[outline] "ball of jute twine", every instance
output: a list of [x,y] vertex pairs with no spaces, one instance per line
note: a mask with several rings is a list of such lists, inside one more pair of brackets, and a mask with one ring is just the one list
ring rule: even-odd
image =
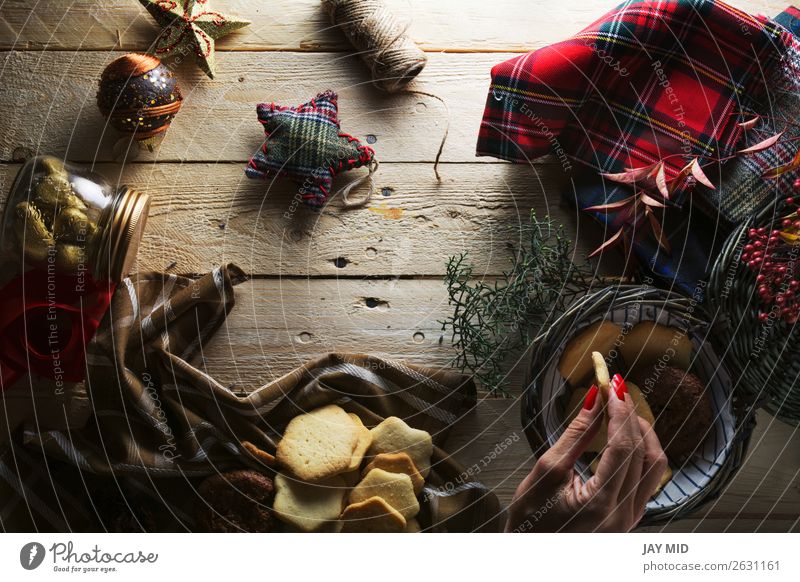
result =
[[422,71],[427,61],[425,53],[405,34],[408,25],[402,26],[381,0],[322,0],[323,5],[330,15],[332,23],[341,29],[371,71],[373,83],[379,88],[391,93],[401,90]]
[[402,26],[388,9],[382,0],[322,0],[322,5],[329,13],[333,24],[341,29],[350,42],[357,50],[360,57],[370,69],[373,83],[376,87],[390,93],[400,92],[428,96],[441,102],[447,113],[447,124],[435,159],[434,170],[437,180],[441,180],[438,170],[439,163],[449,131],[449,109],[445,101],[437,95],[424,91],[405,88],[423,69],[427,62],[427,55],[405,34],[409,24]]

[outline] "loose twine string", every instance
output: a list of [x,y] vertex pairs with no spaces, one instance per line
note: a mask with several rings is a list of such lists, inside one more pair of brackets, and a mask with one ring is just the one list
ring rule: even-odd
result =
[[[389,93],[406,93],[426,96],[438,100],[444,107],[447,114],[447,124],[435,158],[434,169],[437,180],[442,181],[438,169],[441,155],[449,133],[450,113],[447,104],[441,97],[428,92],[405,88],[422,71],[427,62],[427,56],[406,33],[410,22],[403,27],[388,9],[382,0],[322,0],[323,5],[330,15],[332,23],[342,30],[370,71],[373,83],[376,87]],[[372,175],[378,166],[369,168],[370,191],[366,198],[356,203],[347,203],[346,195],[353,187],[365,180],[359,180],[346,188],[345,203],[347,207],[362,206],[368,202],[372,194]]]

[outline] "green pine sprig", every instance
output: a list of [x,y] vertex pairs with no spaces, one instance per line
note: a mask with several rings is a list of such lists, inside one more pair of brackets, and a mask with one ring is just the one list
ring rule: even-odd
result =
[[473,268],[466,253],[451,257],[447,264],[445,279],[453,315],[441,322],[443,331],[450,330],[452,343],[456,351],[455,366],[463,372],[470,372],[491,394],[509,396],[506,387],[509,363],[512,355],[521,353],[578,296],[584,294],[597,279],[589,260],[574,262],[574,249],[561,224],[556,224],[549,216],[539,220],[532,211],[530,225],[526,225],[522,240],[530,241],[519,249],[508,247],[513,257],[512,267],[496,280],[489,282],[483,279],[473,280]]

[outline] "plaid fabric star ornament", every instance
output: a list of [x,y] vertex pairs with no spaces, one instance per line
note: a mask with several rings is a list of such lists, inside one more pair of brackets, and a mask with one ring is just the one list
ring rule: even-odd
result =
[[373,149],[360,143],[358,139],[341,131],[338,116],[337,94],[331,90],[318,95],[309,102],[296,107],[286,107],[271,103],[257,105],[257,115],[264,128],[266,138],[260,150],[251,158],[245,171],[249,178],[262,178],[279,177],[291,179],[299,185],[299,195],[306,204],[313,207],[322,207],[329,198],[334,176],[339,173],[364,166],[369,166],[369,175],[352,183],[342,190],[343,198],[347,206],[347,192],[365,179],[370,178],[378,166]]
[[155,54],[160,57],[167,57],[175,55],[193,54],[199,67],[212,79],[215,74],[215,40],[250,24],[247,20],[232,18],[211,9],[209,0],[138,0],[142,4],[163,29],[155,49]]

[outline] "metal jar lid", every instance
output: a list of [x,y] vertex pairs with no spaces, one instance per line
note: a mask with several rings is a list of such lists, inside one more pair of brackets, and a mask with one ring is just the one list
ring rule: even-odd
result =
[[150,202],[149,196],[136,190],[124,187],[114,199],[110,208],[106,227],[101,235],[92,258],[92,267],[93,275],[96,280],[106,280],[118,282],[128,273],[136,258],[140,241],[146,224]]

